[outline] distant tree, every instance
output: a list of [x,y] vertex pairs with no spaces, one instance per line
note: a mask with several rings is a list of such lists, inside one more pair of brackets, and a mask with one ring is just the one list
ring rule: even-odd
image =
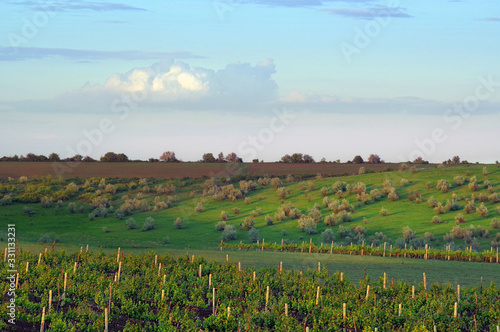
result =
[[359,155],[357,155],[353,158],[352,162],[358,164],[360,164],[364,162],[363,158]]
[[48,161],[55,162],[60,161],[60,158],[58,154],[56,153],[51,153],[48,158],[50,160]]
[[202,158],[202,162],[207,163],[215,163],[217,161],[213,154],[211,153],[205,153]]
[[303,162],[306,163],[315,163],[315,162],[312,156],[311,156],[307,154],[306,153],[303,157]]
[[383,162],[380,157],[376,154],[371,154],[368,159],[368,162],[372,164],[378,164]]
[[415,164],[427,164],[430,162],[423,160],[424,159],[420,156],[416,158],[413,162]]
[[303,161],[303,154],[301,153],[295,153],[293,154],[292,154],[291,158],[291,162],[294,163],[302,163]]
[[96,161],[92,158],[88,156],[87,156],[81,160],[83,161],[81,162],[94,162]]
[[149,158],[148,162],[152,163],[153,162],[159,162],[159,160],[155,158]]
[[291,163],[292,161],[292,159],[290,155],[288,154],[287,154],[281,158],[281,162],[286,163]]
[[108,152],[102,157],[100,159],[101,162],[128,162],[128,157],[124,154],[123,153],[117,154],[113,152]]
[[220,163],[221,163],[225,162],[225,159],[223,153],[224,152],[220,152],[218,155],[218,157],[216,161]]
[[125,154],[121,153],[116,155],[117,162],[128,162],[129,160],[127,156]]
[[175,155],[175,152],[171,151],[166,151],[160,156],[159,160],[163,162],[178,162],[178,161]]
[[455,164],[459,164],[460,162],[460,157],[458,156],[454,156],[452,159],[452,163]]
[[225,160],[230,163],[242,163],[242,159],[237,156],[236,153],[232,152],[226,156]]

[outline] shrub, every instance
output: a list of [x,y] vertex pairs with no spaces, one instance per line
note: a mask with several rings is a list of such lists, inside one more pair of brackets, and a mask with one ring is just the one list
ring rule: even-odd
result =
[[202,201],[201,201],[199,202],[198,202],[196,207],[195,208],[195,212],[200,213],[203,211],[204,205]]
[[404,178],[400,180],[400,186],[402,187],[406,187],[409,183],[410,182],[406,179]]
[[308,210],[308,216],[314,219],[314,220],[317,224],[319,222],[321,218],[321,214],[317,209],[313,208]]
[[424,239],[429,242],[431,242],[435,240],[435,238],[433,234],[429,232],[425,232],[424,235]]
[[495,204],[496,203],[500,202],[500,198],[499,198],[498,194],[494,193],[492,194],[487,198],[491,201],[490,202]]
[[486,218],[488,215],[488,209],[484,204],[482,202],[480,206],[476,208],[476,211],[481,217]]
[[454,182],[458,185],[456,186],[461,186],[465,183],[465,179],[461,176],[455,176],[454,178]]
[[178,229],[183,229],[185,226],[184,222],[179,216],[174,222],[174,226]]
[[472,191],[477,191],[479,188],[479,184],[475,181],[470,180],[472,181],[468,184],[468,188]]
[[107,228],[109,227],[102,227],[102,231],[105,233],[109,233],[111,231]]
[[221,221],[227,221],[228,219],[228,215],[225,211],[221,211],[221,215],[220,217]]
[[232,240],[235,240],[237,237],[237,235],[235,227],[232,225],[227,225],[222,233],[221,239],[225,242]]
[[281,210],[279,210],[279,211],[275,213],[274,218],[275,221],[278,222],[283,221],[287,218],[286,217],[285,213]]
[[324,196],[325,196],[329,195],[330,191],[330,189],[326,187],[322,187],[320,190],[320,193]]
[[446,206],[446,208],[450,211],[456,211],[460,209],[460,205],[458,201],[459,200],[453,199],[450,202],[448,199]]
[[325,216],[324,221],[325,224],[329,226],[335,226],[337,225],[339,221],[339,217],[332,213],[332,214]]
[[403,228],[402,232],[403,238],[406,243],[409,243],[412,239],[416,238],[416,233],[407,226]]
[[251,202],[251,198],[249,197],[245,197],[244,201],[246,204],[250,204]]
[[272,178],[270,182],[273,187],[275,188],[282,187],[283,185],[281,181],[278,177],[273,177],[275,178]]
[[248,237],[250,241],[250,242],[254,243],[258,241],[259,237],[259,230],[253,227],[248,232]]
[[476,236],[480,238],[488,238],[489,234],[488,230],[487,230],[481,226],[477,226],[475,233]]
[[440,217],[436,215],[437,216],[433,216],[432,219],[432,223],[437,224],[443,223],[442,219]]
[[255,221],[248,217],[247,216],[244,220],[244,221],[240,228],[242,230],[249,230],[254,227],[255,223]]
[[386,208],[382,207],[380,211],[380,215],[383,217],[388,215],[388,210]]
[[130,218],[126,221],[126,225],[129,230],[135,229],[137,228],[137,224],[134,218]]
[[494,229],[499,229],[500,227],[500,220],[497,218],[493,218],[490,223],[491,228]]
[[344,211],[340,211],[338,214],[338,217],[340,221],[345,222],[352,222],[353,219],[351,213],[349,212]]
[[274,220],[273,219],[270,215],[266,215],[264,218],[265,221],[267,225],[272,225],[274,224]]
[[448,191],[451,187],[447,180],[443,179],[442,179],[438,181],[436,188],[442,192],[444,193],[448,192]]
[[351,234],[351,230],[349,228],[342,225],[338,227],[340,228],[339,229],[338,232],[339,236],[344,238],[350,235]]
[[[306,229],[312,230],[310,229],[316,229],[316,222],[312,217],[308,216],[301,216],[298,220],[298,226],[301,231],[306,231]],[[308,232],[306,232],[309,234],[312,234]]]
[[465,205],[464,210],[465,213],[468,214],[475,210],[476,208],[474,201],[471,201]]
[[438,203],[438,204],[434,209],[435,212],[439,214],[444,214],[445,212],[445,207],[440,203]]
[[456,221],[456,223],[465,223],[466,221],[466,220],[463,214],[461,213],[458,214],[454,217]]
[[155,220],[151,217],[147,217],[145,221],[142,226],[141,230],[143,231],[147,231],[152,230],[156,227],[155,222]]
[[236,207],[235,207],[233,209],[233,214],[237,215],[238,213],[239,215],[240,209]]
[[277,193],[279,198],[282,199],[286,199],[287,195],[287,191],[285,187],[279,187],[279,189],[278,187],[276,191]]
[[388,194],[388,196],[389,200],[394,201],[398,200],[399,199],[399,195],[398,197],[397,192],[395,188],[391,188]]
[[483,175],[486,176],[489,174],[489,173],[486,167],[483,167],[482,172]]
[[359,168],[358,173],[360,175],[367,173],[365,172],[365,168],[363,166]]
[[292,176],[294,175],[288,174],[285,181],[288,183],[295,182],[295,178]]
[[215,230],[218,231],[223,231],[227,225],[224,221],[222,221],[218,222],[215,226]]
[[163,236],[162,241],[163,245],[166,245],[170,243],[170,240],[168,236],[164,237]]
[[327,229],[321,233],[322,242],[325,243],[330,243],[334,241],[334,231],[331,229],[329,228]]
[[68,211],[72,214],[74,214],[75,213],[77,209],[76,208],[76,203],[74,202],[70,202],[68,205]]
[[418,171],[417,170],[416,166],[411,166],[410,169],[411,173],[414,174]]
[[357,226],[351,230],[353,231],[357,234],[361,236],[367,235],[366,234],[366,229],[364,227],[360,226]]
[[430,207],[434,208],[438,206],[439,203],[437,199],[433,196],[431,196],[427,201]]
[[379,190],[378,189],[374,189],[370,191],[370,195],[372,200],[374,201],[378,201],[381,197],[382,196]]

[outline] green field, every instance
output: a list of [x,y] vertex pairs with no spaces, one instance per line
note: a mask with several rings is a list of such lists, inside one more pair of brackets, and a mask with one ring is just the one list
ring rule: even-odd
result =
[[[112,248],[121,247],[125,250],[175,250],[186,251],[203,250],[210,256],[218,257],[219,252],[211,252],[220,245],[222,232],[216,230],[215,225],[221,221],[221,211],[226,211],[228,218],[226,224],[235,226],[237,238],[228,243],[250,243],[247,230],[240,229],[246,218],[250,218],[259,232],[258,241],[295,243],[312,242],[318,245],[323,242],[321,233],[328,228],[333,229],[335,246],[353,243],[381,246],[384,241],[393,246],[404,245],[402,230],[406,226],[413,230],[419,241],[407,242],[408,247],[428,244],[434,248],[443,248],[451,244],[454,250],[473,246],[474,251],[490,250],[492,246],[498,246],[500,231],[491,221],[499,216],[500,203],[494,200],[500,186],[500,169],[495,165],[486,166],[487,174],[483,174],[483,165],[470,165],[461,167],[418,169],[417,173],[408,170],[335,177],[297,176],[293,179],[282,176],[280,180],[286,191],[286,198],[280,198],[275,187],[258,183],[259,177],[244,176],[256,186],[233,201],[220,195],[216,197],[207,191],[207,178],[158,179],[154,178],[127,178],[53,179],[47,176],[33,179],[23,182],[18,179],[3,179],[0,184],[0,216],[3,225],[16,224],[16,238],[23,243],[51,243],[55,241],[60,245]],[[283,204],[291,204],[304,216],[316,207],[320,214],[315,234],[308,234],[298,229],[298,218],[287,217],[268,226],[265,217],[269,216],[274,220],[275,215]],[[345,199],[352,205],[351,222],[339,222],[334,227],[324,224],[325,217],[333,213],[324,203],[325,197],[340,202]],[[429,264],[425,262],[385,258],[391,264],[386,268],[400,271],[394,277],[408,279],[422,273],[426,266],[415,265],[415,269],[422,272],[405,274],[411,264]],[[356,279],[365,266],[379,275],[384,272],[377,267],[381,263],[374,257],[355,257],[346,257],[346,265],[359,259],[368,263],[353,264],[352,270]],[[258,254],[235,252],[235,255],[246,255],[248,264],[260,266],[277,264],[281,253]],[[426,202],[432,195],[444,206],[453,194],[460,208],[439,214]],[[242,176],[230,178],[213,178],[217,192],[240,188]],[[142,201],[144,211],[135,210],[129,215],[116,218],[116,211],[124,209],[124,204],[133,200]],[[460,224],[465,236],[450,238],[449,233],[456,224],[455,215],[463,213],[467,222]],[[358,192],[369,196],[374,188],[381,192],[381,198],[364,203],[357,200]],[[488,210],[484,218],[474,209],[469,213],[464,212],[464,207],[473,200],[476,208],[483,204]],[[454,263],[440,262],[449,267],[450,275],[442,274],[440,282],[453,281]],[[148,216],[155,220],[155,229],[142,232],[141,227]],[[399,198],[393,201],[383,194],[386,181]],[[460,277],[463,282],[473,284],[482,276],[482,272],[469,278],[463,273]],[[339,181],[344,182],[347,188],[340,197],[332,188]],[[175,192],[159,194],[155,191],[159,185],[175,187]],[[442,192],[435,187],[442,178],[450,184],[448,192]],[[99,205],[99,200],[108,216],[91,216]],[[409,196],[415,192],[421,193],[421,202],[410,201]],[[132,217],[137,225],[137,229],[128,229],[126,221]],[[466,182],[459,187],[454,180],[455,176],[462,176]],[[178,218],[183,220],[183,229],[175,228],[174,221]],[[154,211],[155,202],[167,202],[169,206],[160,206],[158,211]],[[476,177],[477,188],[470,189],[469,184],[472,177]],[[6,230],[0,230],[0,240],[6,241]],[[443,223],[432,223],[432,217],[438,215]],[[203,201],[202,212],[195,212],[196,205]],[[302,268],[301,258],[289,258]],[[379,214],[382,208],[389,210],[386,216]],[[359,226],[363,228],[360,234],[352,230]],[[332,269],[336,269],[333,256],[325,259],[332,260]],[[70,214],[69,205],[74,206],[75,212]],[[482,271],[487,264],[479,264]],[[492,271],[483,273],[485,278]],[[347,266],[344,272],[351,273]],[[444,271],[440,266],[435,271]],[[4,203],[10,198],[11,204]]]

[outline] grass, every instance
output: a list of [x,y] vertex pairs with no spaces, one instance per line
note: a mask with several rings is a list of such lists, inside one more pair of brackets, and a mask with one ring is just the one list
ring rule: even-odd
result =
[[[202,256],[206,259],[225,263],[227,254],[230,263],[235,264],[240,261],[243,268],[257,269],[273,267],[277,268],[282,261],[284,269],[307,270],[316,270],[320,261],[322,269],[328,269],[330,274],[337,272],[344,272],[345,277],[354,283],[364,279],[364,268],[372,283],[377,282],[386,272],[389,281],[403,280],[411,284],[417,284],[422,283],[423,273],[426,273],[428,288],[433,283],[450,283],[463,286],[479,286],[483,277],[483,286],[488,286],[491,282],[500,283],[499,267],[497,264],[465,262],[422,260],[386,257],[359,256],[278,252],[266,252],[227,250],[173,249],[161,248],[154,251],[160,254],[167,253],[175,257],[186,255]],[[46,248],[50,249],[50,245],[30,244],[21,243],[21,248],[35,253],[42,252]],[[122,246],[122,251],[126,254],[140,254],[150,250],[145,248],[129,248],[125,250]],[[55,250],[66,250],[70,252],[79,249],[73,246],[56,244]],[[107,253],[115,253],[117,248],[104,248],[103,251]],[[94,251],[101,249],[92,245],[89,250]]]

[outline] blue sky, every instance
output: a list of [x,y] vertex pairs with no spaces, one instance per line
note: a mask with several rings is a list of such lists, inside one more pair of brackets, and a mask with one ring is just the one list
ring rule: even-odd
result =
[[286,153],[309,153],[317,160],[351,160],[357,153],[365,157],[375,152],[387,161],[413,160],[419,155],[430,161],[439,162],[457,155],[470,161],[491,162],[500,159],[498,147],[500,115],[500,42],[500,4],[496,1],[450,1],[358,0],[352,1],[290,0],[120,1],[5,1],[0,4],[0,92],[0,122],[1,155],[58,153],[63,157],[78,153],[98,158],[108,151],[122,152],[135,159],[158,157],[164,150],[174,150],[182,160],[199,160],[204,152],[235,152],[248,162],[255,158],[273,162]]

